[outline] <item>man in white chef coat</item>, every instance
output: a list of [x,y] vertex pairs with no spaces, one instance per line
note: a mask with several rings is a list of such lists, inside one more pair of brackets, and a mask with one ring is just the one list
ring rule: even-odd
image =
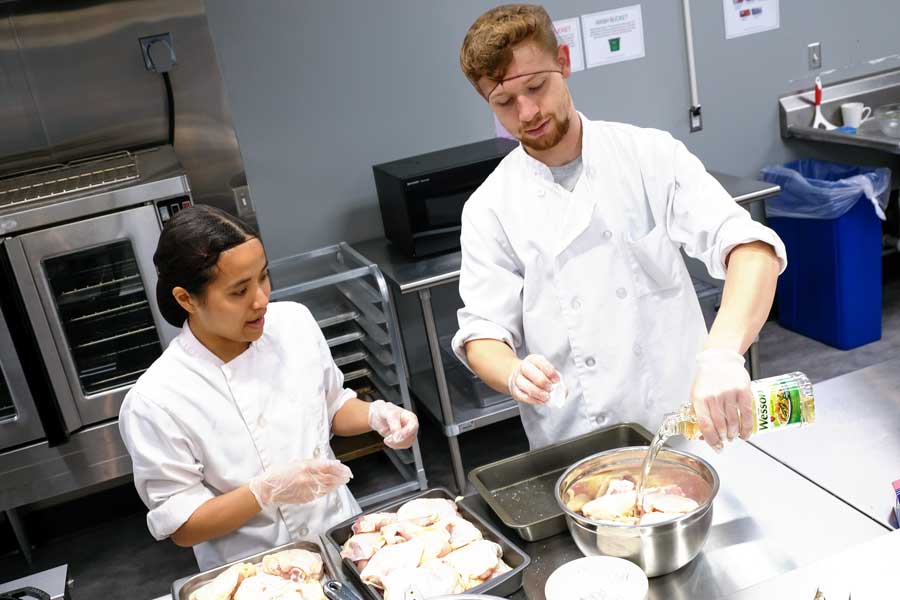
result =
[[[691,401],[705,440],[716,450],[737,437],[748,438],[752,423],[750,389],[743,357],[769,314],[778,275],[787,266],[784,245],[774,232],[753,220],[705,170],[700,161],[668,133],[617,123],[590,120],[576,110],[566,82],[571,71],[569,48],[557,42],[551,19],[540,6],[506,5],[485,12],[469,29],[460,52],[461,69],[507,130],[521,142],[467,201],[462,217],[460,294],[464,302],[453,344],[456,355],[493,388],[510,394],[521,403],[522,421],[533,449],[611,424],[636,421],[655,431],[666,414]],[[722,305],[708,333],[691,280],[679,250],[703,262],[712,276],[725,280]],[[568,394],[561,407],[546,405],[552,386],[562,379]]]

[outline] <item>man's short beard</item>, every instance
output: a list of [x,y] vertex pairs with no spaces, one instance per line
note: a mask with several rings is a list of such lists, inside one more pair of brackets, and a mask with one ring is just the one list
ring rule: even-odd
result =
[[551,116],[548,125],[558,124],[553,128],[553,132],[536,139],[529,139],[524,131],[520,140],[523,145],[533,150],[542,151],[552,148],[558,144],[568,132],[570,125],[570,119],[567,114],[563,121],[558,121],[555,116]]

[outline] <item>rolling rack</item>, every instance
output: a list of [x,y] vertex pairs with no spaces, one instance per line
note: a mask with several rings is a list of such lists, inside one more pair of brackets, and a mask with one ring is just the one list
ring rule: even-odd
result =
[[[367,400],[382,399],[413,411],[407,384],[406,364],[395,310],[383,276],[379,268],[344,242],[273,261],[269,265],[272,284],[271,301],[294,301],[303,304],[311,311],[324,335],[336,364],[344,374],[344,387],[355,390],[360,398]],[[427,487],[418,440],[409,450],[395,450],[384,446],[379,435],[375,432],[349,438],[334,437],[332,446],[338,459],[348,464],[355,474],[350,486],[363,508]]]

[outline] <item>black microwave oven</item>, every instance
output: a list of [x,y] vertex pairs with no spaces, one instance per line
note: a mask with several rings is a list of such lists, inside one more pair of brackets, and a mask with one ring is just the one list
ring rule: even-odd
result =
[[372,166],[373,170],[385,234],[394,245],[409,257],[420,257],[460,248],[461,211],[467,199],[488,176],[505,156],[517,146],[518,142],[504,138],[496,138]]

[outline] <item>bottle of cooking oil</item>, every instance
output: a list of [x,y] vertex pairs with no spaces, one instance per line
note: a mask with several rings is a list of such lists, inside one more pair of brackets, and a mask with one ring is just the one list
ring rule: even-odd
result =
[[[808,425],[815,421],[815,408],[812,384],[803,372],[794,372],[787,374],[752,381],[750,385],[753,410],[752,414],[753,422],[752,434],[756,434]],[[679,412],[666,415],[661,432],[663,438],[678,434],[690,440],[698,439],[701,434],[692,406],[688,403],[681,408]]]

